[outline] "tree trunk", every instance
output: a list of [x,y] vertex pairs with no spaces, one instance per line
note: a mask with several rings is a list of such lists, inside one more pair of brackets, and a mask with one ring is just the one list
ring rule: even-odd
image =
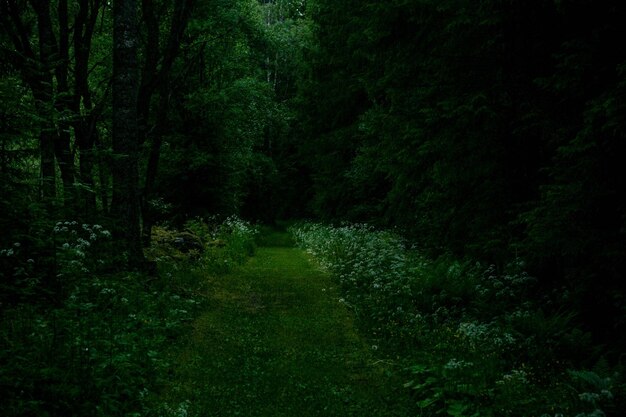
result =
[[[40,90],[38,94],[41,100],[40,107],[45,112],[43,129],[50,132],[42,132],[40,138],[45,142],[52,141],[53,152],[58,162],[63,186],[65,207],[71,210],[74,198],[74,163],[70,148],[69,123],[60,121],[57,131],[53,115],[54,110],[61,112],[68,110],[67,96],[68,90],[67,79],[68,57],[67,42],[69,35],[67,24],[67,9],[65,1],[61,1],[59,6],[61,41],[61,48],[58,47],[53,28],[50,11],[50,2],[45,0],[31,0],[31,4],[37,16],[37,22],[39,39],[41,83],[36,87]],[[44,185],[50,182],[48,161],[44,161],[42,153],[42,172]],[[52,72],[54,72],[57,80],[58,94],[59,98],[55,99],[53,91],[53,81]],[[48,149],[49,144],[43,143],[42,148]]]
[[151,209],[150,202],[157,174],[163,135],[167,119],[169,85],[167,77],[162,83],[160,90],[159,105],[157,112],[157,119],[154,134],[153,133],[147,164],[143,195],[142,210],[144,223],[143,224],[143,244],[149,247],[151,240],[151,231],[154,221],[154,214]]
[[[96,124],[100,114],[102,105],[97,106],[93,103],[91,91],[89,87],[89,76],[88,65],[93,35],[102,3],[101,1],[79,0],[79,8],[74,21],[74,47],[75,63],[74,68],[75,90],[73,98],[73,108],[76,118],[74,129],[77,147],[79,151],[79,177],[82,184],[80,195],[82,204],[81,210],[88,218],[94,215],[96,211],[96,190],[94,178],[95,154],[95,147],[98,133]],[[108,204],[106,197],[102,199],[102,210],[106,213]]]
[[114,0],[113,9],[114,30],[113,37],[114,42],[113,61],[113,126],[112,131],[113,159],[112,163],[113,187],[112,213],[117,221],[116,233],[126,250],[129,269],[143,269],[145,263],[141,244],[138,165],[139,144],[137,118],[137,95],[138,89],[137,48],[138,40],[136,0]]
[[56,191],[55,170],[54,143],[54,135],[47,128],[42,126],[39,137],[40,161],[41,187],[40,190],[40,196],[46,203],[50,203],[55,196]]
[[[185,0],[175,1],[172,14],[169,34],[163,52],[160,51],[158,18],[156,14],[154,0],[142,0],[143,17],[147,33],[147,41],[144,52],[145,63],[142,72],[138,98],[138,118],[140,143],[145,143],[151,130],[151,142],[145,175],[145,179],[141,202],[143,225],[143,244],[149,247],[151,239],[151,230],[154,218],[150,205],[150,200],[157,172],[163,133],[167,119],[169,87],[169,74],[174,61],[179,54],[181,39],[189,20],[193,0]],[[150,108],[152,97],[157,88],[160,96],[157,110],[155,126],[149,129]]]

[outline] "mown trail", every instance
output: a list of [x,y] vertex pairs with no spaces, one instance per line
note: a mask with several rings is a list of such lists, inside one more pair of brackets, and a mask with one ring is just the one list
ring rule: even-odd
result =
[[340,296],[330,277],[315,267],[301,250],[288,247],[260,247],[255,257],[231,274],[217,278],[210,278],[209,293],[209,309],[195,321],[193,336],[177,361],[177,373],[164,399],[174,411],[182,406],[186,413],[180,410],[172,415],[208,416],[405,416],[410,414],[406,408],[406,393],[393,392],[402,388],[398,381],[391,382],[384,369],[372,356],[372,347],[359,338],[354,328],[353,315],[339,300]]

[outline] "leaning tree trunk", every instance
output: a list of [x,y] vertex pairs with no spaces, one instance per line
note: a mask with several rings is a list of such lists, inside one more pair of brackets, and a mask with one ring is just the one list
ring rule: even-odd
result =
[[138,76],[137,55],[138,38],[136,0],[114,0],[113,9],[114,30],[113,73],[113,128],[112,132],[113,158],[112,170],[113,178],[113,189],[112,212],[117,222],[116,233],[126,250],[128,257],[128,266],[132,269],[142,269],[144,262],[140,232],[140,218],[138,164],[139,146],[138,140],[137,109]]

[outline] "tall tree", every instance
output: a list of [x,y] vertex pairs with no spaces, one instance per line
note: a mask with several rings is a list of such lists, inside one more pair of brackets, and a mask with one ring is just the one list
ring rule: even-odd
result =
[[[2,15],[2,27],[12,41],[13,49],[3,47],[2,51],[21,74],[24,81],[31,89],[40,126],[41,172],[43,181],[42,194],[45,198],[55,195],[55,160],[58,165],[63,186],[63,193],[68,216],[81,205],[77,197],[81,197],[83,209],[78,214],[93,215],[96,206],[92,175],[92,156],[96,130],[96,121],[103,103],[95,106],[89,82],[90,75],[89,62],[93,37],[97,20],[104,3],[102,0],[81,0],[71,5],[65,0],[59,0],[55,3],[49,1],[35,0],[24,2],[9,0],[0,4],[0,11]],[[87,187],[80,187],[80,195],[76,187],[77,179]],[[37,51],[30,45],[35,39],[40,46]],[[75,174],[78,161],[80,176]],[[77,162],[74,157],[77,152],[80,156]]]
[[[139,137],[141,144],[150,139],[148,156],[141,198],[141,205],[143,225],[142,231],[144,244],[149,245],[151,238],[151,230],[155,219],[151,209],[151,199],[157,174],[164,131],[167,124],[167,115],[169,104],[170,88],[170,73],[175,60],[179,54],[182,38],[188,23],[194,0],[177,0],[173,2],[166,43],[162,46],[159,22],[164,17],[157,14],[155,0],[142,0],[142,17],[145,29],[144,59],[138,93],[138,107]],[[150,121],[151,100],[157,89],[159,94],[155,120],[152,125]],[[168,9],[161,8],[165,15]]]
[[117,221],[116,232],[125,248],[127,253],[128,266],[132,269],[142,269],[144,262],[140,230],[139,176],[138,171],[139,144],[137,111],[137,97],[139,84],[138,61],[137,56],[138,42],[137,5],[136,0],[115,0],[113,6],[114,38],[113,53],[113,127],[112,135],[113,159],[113,190],[112,213]]
[[13,0],[8,0],[0,3],[0,13],[2,20],[2,28],[8,35],[15,49],[2,49],[8,62],[13,62],[20,72],[24,80],[30,88],[36,105],[36,111],[40,124],[39,140],[41,175],[41,197],[47,199],[55,196],[55,145],[58,136],[53,120],[54,105],[53,72],[57,49],[50,16],[50,2],[34,0],[30,2],[34,10],[37,27],[38,50],[32,49],[33,37],[30,25],[25,21],[26,5]]

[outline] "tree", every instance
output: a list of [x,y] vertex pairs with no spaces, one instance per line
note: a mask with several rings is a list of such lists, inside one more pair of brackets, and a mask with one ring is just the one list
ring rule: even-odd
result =
[[[25,83],[31,88],[40,125],[40,145],[42,181],[42,195],[47,199],[55,195],[55,160],[58,165],[63,186],[64,201],[67,215],[93,216],[96,208],[93,181],[93,153],[97,135],[96,122],[102,110],[103,97],[100,104],[94,103],[93,92],[90,86],[89,64],[96,23],[104,4],[102,0],[81,0],[69,6],[67,0],[58,0],[55,11],[52,7],[54,3],[47,1],[33,0],[27,3],[19,3],[13,0],[1,3],[3,29],[9,36],[14,49],[3,48],[3,52],[20,72]],[[38,41],[39,47],[37,52],[30,46],[34,39]],[[72,144],[80,157],[77,162]],[[33,15],[35,24],[30,24]],[[75,169],[78,161],[79,169]],[[75,187],[79,183],[84,186]]]
[[115,0],[113,7],[114,38],[113,53],[113,125],[112,135],[113,159],[113,190],[112,213],[116,221],[117,233],[127,253],[129,267],[134,270],[143,268],[144,261],[140,230],[140,201],[138,164],[139,154],[139,138],[137,114],[137,97],[139,82],[137,54],[138,44],[137,5],[135,0]]
[[[2,26],[14,46],[14,50],[4,49],[5,54],[10,62],[14,62],[19,69],[25,82],[29,85],[36,105],[36,111],[40,121],[39,138],[41,173],[41,196],[48,200],[55,196],[55,150],[58,154],[65,154],[65,149],[61,149],[56,127],[53,122],[54,102],[53,77],[54,61],[58,52],[50,15],[50,4],[46,1],[34,0],[30,2],[34,12],[37,25],[38,51],[33,50],[30,28],[24,21],[25,7],[12,0],[0,3],[0,12],[2,19]],[[70,184],[70,173],[65,171],[64,179]]]
[[451,252],[503,266],[517,255],[527,260],[529,269],[548,290],[565,286],[574,294],[573,308],[584,313],[580,316],[598,335],[603,326],[604,338],[613,337],[617,326],[624,326],[617,305],[626,292],[624,259],[624,207],[616,202],[623,184],[624,134],[623,102],[626,49],[613,41],[623,36],[624,3],[616,1],[499,1],[393,0],[385,3],[318,0],[312,3],[317,53],[312,61],[311,76],[301,81],[303,126],[309,145],[303,145],[312,174],[318,215],[331,219],[344,218],[399,227],[433,255]]
[[[169,28],[165,45],[160,45],[161,29],[158,22],[163,16],[157,16],[155,1],[151,0],[142,0],[142,15],[146,33],[146,41],[144,47],[144,59],[137,101],[140,142],[150,141],[141,199],[142,218],[143,222],[142,232],[144,245],[149,245],[151,238],[151,230],[155,219],[151,209],[151,200],[158,170],[161,148],[166,129],[171,91],[170,74],[173,65],[179,54],[183,36],[189,20],[194,1],[190,0],[174,1]],[[151,124],[150,119],[151,101],[153,96],[158,90],[158,98],[155,121]]]
[[[250,192],[257,193],[256,185],[271,182],[274,170],[271,161],[262,155],[267,132],[277,116],[274,95],[263,70],[268,42],[260,6],[256,0],[220,1],[210,4],[198,3],[183,41],[181,58],[174,63],[169,81],[172,86],[168,98],[170,111],[161,135],[163,142],[163,154],[160,172],[155,181],[153,196],[160,196],[173,207],[175,221],[183,221],[190,216],[239,213]],[[259,214],[262,210],[255,206],[255,214]],[[262,203],[271,199],[266,195]]]

